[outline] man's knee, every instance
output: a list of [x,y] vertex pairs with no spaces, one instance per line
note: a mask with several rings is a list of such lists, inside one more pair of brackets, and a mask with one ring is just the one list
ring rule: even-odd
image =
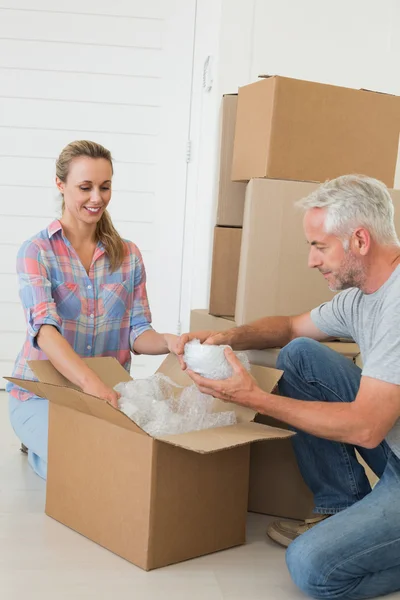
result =
[[290,544],[286,553],[286,561],[289,572],[294,583],[300,589],[307,595],[313,598],[327,600],[333,599],[340,600],[346,598],[348,593],[348,587],[344,581],[332,581],[330,574],[337,571],[332,563],[332,557],[331,553],[325,551],[327,542],[316,543],[316,535],[310,535],[304,534]]
[[319,343],[312,339],[304,337],[300,337],[295,339],[280,350],[276,365],[278,369],[287,370],[291,368],[298,363],[298,361],[306,355],[312,353],[316,353],[320,347]]
[[301,537],[290,544],[286,553],[286,563],[292,579],[296,586],[309,596],[316,598],[325,598],[329,597],[322,591],[322,584],[321,577],[322,569],[321,560],[317,552],[304,543],[304,538]]

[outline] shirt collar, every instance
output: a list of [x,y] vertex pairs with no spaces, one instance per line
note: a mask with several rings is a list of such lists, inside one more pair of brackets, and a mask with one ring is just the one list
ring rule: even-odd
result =
[[47,228],[49,238],[53,237],[57,232],[62,231],[62,226],[59,220],[55,220],[48,226],[48,230]]
[[[59,220],[55,220],[48,226],[47,230],[49,238],[51,238],[57,233],[60,231],[63,232],[61,223]],[[105,248],[102,242],[98,241],[97,245],[97,249],[99,252],[98,256],[99,256],[105,252]],[[68,240],[66,244],[69,244]]]

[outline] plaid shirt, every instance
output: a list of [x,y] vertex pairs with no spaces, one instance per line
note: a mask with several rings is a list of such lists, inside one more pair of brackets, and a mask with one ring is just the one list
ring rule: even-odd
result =
[[[53,325],[69,343],[76,353],[82,357],[105,356],[115,357],[129,373],[131,362],[131,351],[136,338],[151,327],[151,315],[147,298],[145,269],[140,252],[132,242],[126,242],[127,252],[122,264],[114,273],[110,272],[108,258],[100,241],[95,251],[88,275],[75,251],[63,234],[61,223],[56,220],[48,228],[24,243],[18,252],[17,261],[20,295],[27,321],[27,337],[16,360],[13,372],[14,377],[36,380],[28,365],[28,360],[39,360],[48,358],[37,346],[37,335],[42,325]],[[27,400],[34,395],[8,382],[7,391],[19,400]]]

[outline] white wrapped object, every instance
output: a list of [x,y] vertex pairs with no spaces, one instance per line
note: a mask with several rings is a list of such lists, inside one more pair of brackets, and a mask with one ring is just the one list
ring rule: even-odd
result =
[[[197,338],[185,344],[184,355],[184,360],[188,368],[206,378],[216,380],[221,380],[229,378],[233,375],[233,370],[225,356],[224,350],[231,346],[223,345],[215,345],[201,344]],[[235,354],[247,371],[250,371],[250,363],[248,358],[246,352],[235,352]]]
[[140,379],[118,384],[115,388],[121,395],[119,402],[119,409],[123,412],[145,431],[154,437],[162,435],[184,433],[197,430],[236,424],[236,416],[233,411],[221,412],[216,413],[212,412],[214,401],[212,397],[201,393],[194,384],[183,389],[167,377],[161,374],[156,374],[146,379]]

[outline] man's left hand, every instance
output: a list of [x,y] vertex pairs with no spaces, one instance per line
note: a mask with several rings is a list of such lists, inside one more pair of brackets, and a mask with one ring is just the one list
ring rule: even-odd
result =
[[251,407],[254,396],[259,389],[255,380],[243,366],[230,348],[225,348],[225,357],[233,368],[233,374],[229,379],[221,380],[214,380],[205,378],[188,369],[187,373],[196,384],[201,392],[215,397],[224,401],[238,404],[244,406]]

